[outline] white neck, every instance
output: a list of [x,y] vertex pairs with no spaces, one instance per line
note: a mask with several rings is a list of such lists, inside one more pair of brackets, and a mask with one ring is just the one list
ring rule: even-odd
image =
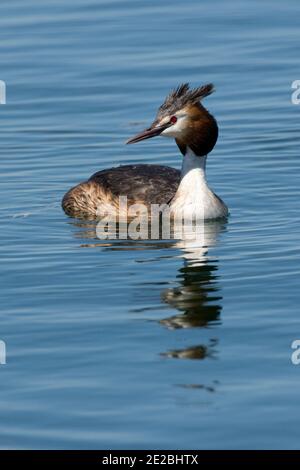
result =
[[207,186],[206,179],[206,162],[207,156],[198,157],[194,153],[188,146],[186,154],[183,158],[181,173],[181,179],[180,186],[185,186],[189,184],[192,177],[198,184],[204,185],[203,184]]
[[178,215],[183,215],[197,217],[201,219],[213,219],[226,216],[228,212],[226,205],[218,198],[208,186],[206,178],[206,156],[199,157],[187,146],[187,151],[183,159],[181,174],[181,180],[176,193],[171,203],[171,208],[174,213]]

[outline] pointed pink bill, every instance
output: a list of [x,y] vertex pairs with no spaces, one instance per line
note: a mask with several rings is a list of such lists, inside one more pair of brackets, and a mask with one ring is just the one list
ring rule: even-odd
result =
[[170,125],[169,123],[161,126],[153,127],[149,128],[139,133],[127,141],[126,144],[131,144],[139,142],[143,140],[151,138],[159,135]]

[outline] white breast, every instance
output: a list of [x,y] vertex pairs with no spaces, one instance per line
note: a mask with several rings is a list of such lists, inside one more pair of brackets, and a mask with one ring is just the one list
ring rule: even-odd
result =
[[177,191],[171,203],[171,210],[175,217],[195,218],[202,220],[213,219],[228,216],[228,209],[221,199],[217,197],[207,184],[206,175],[206,156],[200,157],[196,156],[188,146],[187,152],[183,159],[181,175],[181,180]]

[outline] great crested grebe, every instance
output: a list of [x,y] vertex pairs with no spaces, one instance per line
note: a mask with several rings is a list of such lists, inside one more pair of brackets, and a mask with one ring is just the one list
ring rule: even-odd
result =
[[213,85],[209,84],[193,89],[187,84],[182,84],[168,95],[158,110],[156,118],[150,127],[127,141],[128,145],[134,143],[160,135],[174,138],[183,156],[182,172],[168,166],[141,164],[135,165],[126,165],[97,172],[86,181],[79,184],[67,192],[62,201],[62,206],[66,214],[75,217],[84,217],[97,216],[102,207],[113,206],[117,210],[119,206],[119,196],[127,196],[128,205],[139,203],[149,207],[153,204],[168,204],[172,213],[180,215],[190,213],[205,219],[214,219],[228,216],[228,209],[224,203],[209,187],[206,180],[206,156],[215,146],[218,136],[218,127],[215,119],[204,107],[200,102],[204,98],[213,92]]

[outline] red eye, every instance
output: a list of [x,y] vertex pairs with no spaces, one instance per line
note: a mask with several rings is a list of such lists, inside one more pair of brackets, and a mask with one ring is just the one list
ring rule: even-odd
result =
[[170,119],[170,121],[173,125],[174,124],[177,122],[177,117],[176,116],[172,116]]

